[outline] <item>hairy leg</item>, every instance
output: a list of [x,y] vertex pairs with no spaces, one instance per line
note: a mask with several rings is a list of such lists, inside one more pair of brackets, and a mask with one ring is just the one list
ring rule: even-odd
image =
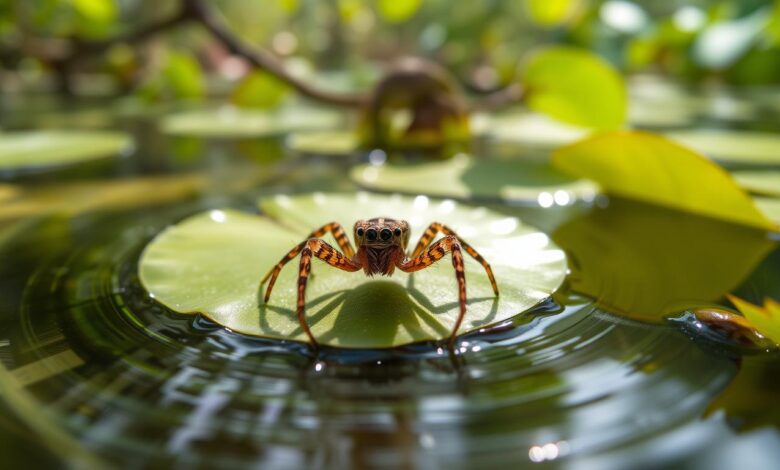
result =
[[398,268],[406,272],[414,272],[428,267],[445,256],[450,251],[458,287],[459,301],[460,309],[458,317],[450,335],[449,341],[449,345],[453,347],[459,329],[466,313],[466,286],[464,262],[461,250],[461,243],[455,236],[449,235],[436,242],[421,254],[399,265]]
[[424,232],[411,255],[411,258],[417,258],[422,252],[431,242],[438,232],[442,233],[446,236],[452,236],[456,238],[463,249],[472,257],[483,266],[488,276],[495,294],[497,297],[499,294],[498,288],[493,274],[492,269],[487,261],[472,247],[461,238],[451,229],[445,225],[438,222],[432,222]]
[[274,285],[279,274],[285,265],[299,254],[304,248],[310,239],[318,239],[330,231],[332,234],[345,256],[351,259],[355,256],[355,252],[351,245],[347,236],[342,226],[336,222],[331,222],[314,231],[302,242],[297,245],[286,254],[264,277],[260,282],[260,286],[270,279],[263,301],[268,302]]
[[345,271],[353,272],[361,269],[361,266],[350,259],[322,240],[318,239],[311,239],[306,241],[302,250],[299,267],[297,309],[297,317],[302,328],[308,337],[313,348],[317,350],[317,343],[305,319],[305,292],[308,279],[311,269],[311,260],[312,256],[316,257],[325,262],[329,265]]

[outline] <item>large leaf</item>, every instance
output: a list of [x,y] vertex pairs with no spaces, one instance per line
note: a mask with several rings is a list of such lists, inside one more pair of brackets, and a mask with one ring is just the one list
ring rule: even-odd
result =
[[[425,198],[317,194],[291,198],[284,196],[262,201],[262,208],[279,222],[265,217],[227,210],[202,213],[185,220],[161,233],[148,245],[142,256],[139,269],[141,281],[156,300],[181,313],[201,313],[234,331],[249,335],[306,341],[295,315],[297,259],[282,271],[268,306],[259,302],[259,280],[288,250],[303,239],[310,230],[335,219],[349,228],[356,219],[383,215],[408,219],[413,229],[413,237],[418,237],[430,221],[439,220],[449,224],[491,262],[502,294],[495,299],[482,266],[467,258],[468,312],[461,333],[501,321],[523,312],[549,296],[562,282],[567,268],[564,253],[550,243],[548,237],[518,221],[480,208],[461,206],[450,201],[429,201]],[[313,275],[307,293],[307,317],[319,342],[342,347],[391,347],[413,342],[447,337],[458,313],[456,280],[448,257],[433,266],[413,275],[398,272],[389,278],[368,278],[362,272],[348,273],[331,268],[316,259],[313,263]]]
[[670,138],[704,154],[715,160],[725,163],[744,164],[780,164],[780,135],[774,133],[762,132],[738,131],[703,129],[680,131],[665,134]]
[[163,132],[178,135],[187,135],[209,137],[254,137],[275,135],[295,130],[313,129],[328,129],[338,127],[344,116],[338,112],[318,108],[298,107],[284,107],[273,111],[245,110],[233,107],[223,107],[218,109],[181,112],[164,117],[160,122],[160,126]]
[[572,124],[599,129],[612,129],[621,127],[625,123],[627,102],[625,86],[621,77],[607,62],[585,50],[569,47],[556,46],[544,49],[532,56],[525,66],[521,79],[527,94],[527,103],[534,110],[545,113],[555,118]]
[[562,170],[597,182],[608,193],[746,225],[773,230],[777,226],[759,211],[749,196],[738,186],[727,172],[701,155],[662,137],[640,131],[615,131],[600,134],[560,149],[553,154],[553,164]]
[[99,131],[55,131],[33,131],[11,132],[0,134],[0,170],[48,167],[67,165],[111,156],[129,150],[132,145],[132,140],[128,135],[119,132]]
[[569,281],[573,289],[592,297],[609,310],[638,320],[659,321],[667,315],[716,301],[740,285],[775,246],[761,230],[646,204],[616,198],[612,198],[606,208],[593,208],[590,213],[572,220],[555,230],[552,237],[571,257],[572,272]]
[[547,163],[517,159],[475,159],[461,154],[447,161],[419,164],[360,165],[351,170],[351,178],[363,187],[390,192],[400,192],[408,194],[425,194],[434,196],[465,199],[472,198],[540,203],[552,205],[557,202],[566,205],[581,197],[591,198],[598,190],[591,182],[574,179],[550,167]]

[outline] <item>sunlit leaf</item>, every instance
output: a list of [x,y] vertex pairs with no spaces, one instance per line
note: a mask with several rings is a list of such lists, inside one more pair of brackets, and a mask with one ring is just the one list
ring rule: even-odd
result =
[[231,101],[238,106],[252,108],[272,108],[279,105],[289,93],[290,89],[282,82],[265,71],[254,71],[245,77],[237,86],[233,92]]
[[167,60],[164,70],[164,75],[171,92],[175,98],[182,99],[201,98],[205,93],[205,80],[201,71],[200,65],[196,59],[188,53],[169,51],[167,56]]
[[377,5],[379,13],[387,22],[394,23],[400,23],[409,20],[419,9],[422,4],[422,0],[377,0]]
[[765,336],[769,338],[777,344],[780,344],[780,303],[770,298],[765,298],[762,306],[753,304],[737,297],[730,295],[727,297],[734,305],[757,330]]
[[348,155],[357,151],[359,147],[359,139],[355,132],[347,131],[303,131],[290,134],[287,139],[286,144],[291,150],[302,153],[318,155]]
[[274,135],[297,130],[321,130],[339,127],[343,119],[343,115],[339,112],[320,108],[302,107],[283,107],[272,111],[252,110],[245,110],[233,107],[224,107],[212,110],[187,111],[168,115],[160,120],[160,126],[162,131],[169,134],[214,137],[253,137]]
[[62,166],[112,156],[130,149],[133,143],[129,136],[121,132],[101,131],[53,131],[32,131],[10,132],[0,134],[0,170],[6,170]]
[[736,181],[745,189],[753,193],[766,195],[780,197],[780,171],[774,171],[767,170],[763,171],[739,171],[732,174]]
[[[262,207],[279,222],[266,217],[227,210],[197,214],[164,231],[149,244],[143,254],[139,269],[142,282],[156,300],[181,313],[201,313],[236,332],[250,335],[306,341],[295,315],[297,258],[281,272],[269,304],[258,304],[259,282],[265,272],[313,228],[336,219],[349,228],[356,219],[382,215],[406,219],[411,223],[415,241],[430,221],[440,220],[463,232],[463,236],[492,263],[502,294],[495,299],[482,267],[471,259],[466,260],[469,306],[462,332],[505,320],[532,307],[558,288],[565,275],[566,263],[564,255],[542,234],[514,219],[479,208],[460,206],[455,203],[396,197],[317,194],[292,198],[282,196],[262,202]],[[345,347],[391,347],[418,341],[445,338],[453,324],[458,307],[454,273],[448,258],[412,276],[399,272],[386,279],[369,278],[361,272],[349,273],[333,269],[315,259],[307,294],[307,315],[314,334],[321,343]]]
[[113,0],[70,0],[73,7],[79,14],[90,20],[100,22],[109,22],[115,20],[118,15],[118,4]]
[[519,201],[555,205],[556,194],[559,203],[567,205],[580,198],[592,198],[597,191],[596,186],[589,182],[572,178],[550,167],[547,163],[516,159],[475,159],[461,154],[446,161],[420,164],[388,164],[377,166],[371,164],[358,166],[351,170],[351,178],[362,186],[375,190],[413,194],[425,194],[434,196],[465,199],[476,198],[495,200]]
[[586,50],[571,47],[558,46],[547,48],[535,53],[525,65],[521,80],[527,94],[527,103],[534,110],[545,113],[555,118],[572,124],[600,129],[612,129],[622,127],[626,118],[626,91],[622,78],[612,66],[602,59]]
[[531,19],[540,26],[556,26],[568,20],[575,9],[579,4],[579,0],[524,0],[524,4],[526,12]]
[[752,200],[735,182],[727,172],[701,155],[662,137],[648,133],[636,131],[615,131],[595,135],[582,141],[557,150],[552,157],[554,166],[573,175],[590,179],[598,183],[607,193],[648,202],[680,210],[765,229],[775,229],[776,225],[766,218],[755,206]]
[[592,297],[609,310],[638,320],[658,321],[668,315],[716,301],[740,285],[775,246],[761,230],[665,208],[612,197],[607,208],[593,208],[590,213],[572,220],[555,230],[551,238],[570,255],[572,271],[569,279],[572,289]]
[[723,163],[746,164],[780,164],[780,135],[774,133],[762,132],[704,129],[689,130],[667,133],[666,136],[706,155],[713,159]]

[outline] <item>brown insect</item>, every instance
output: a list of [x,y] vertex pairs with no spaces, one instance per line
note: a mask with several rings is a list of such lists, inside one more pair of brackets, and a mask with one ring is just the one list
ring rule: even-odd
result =
[[[406,250],[410,239],[410,227],[406,221],[387,218],[374,218],[355,222],[353,234],[358,248],[355,252],[342,226],[335,222],[327,224],[314,231],[304,240],[287,253],[261,281],[261,286],[268,280],[264,301],[268,302],[275,282],[283,267],[300,253],[298,285],[297,314],[300,325],[308,337],[313,348],[317,349],[317,342],[305,320],[305,290],[310,273],[312,256],[316,257],[330,265],[345,271],[354,272],[362,269],[369,277],[376,274],[390,276],[396,268],[406,272],[415,272],[430,266],[450,252],[459,290],[460,313],[449,338],[449,345],[453,345],[466,311],[466,285],[462,249],[484,266],[496,296],[498,296],[498,288],[491,267],[479,253],[445,225],[435,222],[426,229],[410,256]],[[328,232],[332,234],[342,251],[340,252],[320,238]],[[432,240],[440,232],[445,236],[432,244]]]

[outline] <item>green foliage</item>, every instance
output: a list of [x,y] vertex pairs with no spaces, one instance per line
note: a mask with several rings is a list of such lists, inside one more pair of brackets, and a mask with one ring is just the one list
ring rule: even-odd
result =
[[521,82],[527,93],[527,103],[533,109],[569,123],[599,129],[613,129],[621,127],[625,123],[627,103],[625,86],[621,77],[606,61],[583,49],[559,46],[546,48],[532,55],[525,65],[521,79]]
[[271,108],[277,106],[289,95],[290,89],[288,86],[267,72],[258,70],[249,74],[237,85],[232,94],[231,101],[235,104],[241,107],[254,108]]
[[202,74],[200,65],[196,59],[190,54],[186,52],[173,51],[169,51],[163,73],[168,91],[177,99],[191,99],[204,97],[205,91],[205,79]]
[[537,24],[541,26],[548,27],[557,26],[567,21],[576,8],[580,6],[580,0],[524,0],[525,9],[529,17]]
[[407,21],[417,12],[422,4],[422,0],[377,0],[377,5],[378,11],[385,20],[390,23],[401,23]]

